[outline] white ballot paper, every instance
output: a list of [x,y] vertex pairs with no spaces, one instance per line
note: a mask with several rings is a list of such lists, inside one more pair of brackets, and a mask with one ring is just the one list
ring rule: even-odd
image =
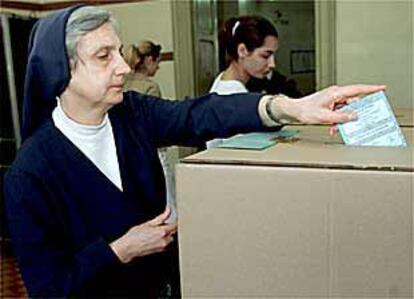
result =
[[346,106],[345,106],[338,110],[344,112],[356,111],[358,116],[357,120],[341,124],[338,124],[339,131],[346,145],[369,146],[396,146],[405,147],[407,144],[386,97],[382,91],[367,96]]

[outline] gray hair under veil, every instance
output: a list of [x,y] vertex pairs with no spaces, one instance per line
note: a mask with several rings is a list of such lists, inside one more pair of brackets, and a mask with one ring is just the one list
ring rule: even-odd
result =
[[104,24],[108,22],[112,25],[115,30],[118,31],[118,25],[116,21],[109,12],[101,8],[94,6],[83,6],[72,13],[69,18],[66,27],[66,37],[65,41],[68,58],[70,63],[72,63],[75,67],[78,60],[77,50],[81,37],[88,33],[97,29]]

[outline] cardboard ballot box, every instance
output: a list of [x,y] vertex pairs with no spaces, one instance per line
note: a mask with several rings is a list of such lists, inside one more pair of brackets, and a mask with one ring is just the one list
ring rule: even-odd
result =
[[410,146],[406,148],[345,147],[338,137],[327,137],[327,127],[307,127],[295,126],[300,132],[297,137],[261,151],[221,149],[214,149],[196,154],[185,159],[178,165],[176,173],[182,294],[185,298],[215,297],[324,298],[366,298],[370,297],[413,298],[413,215],[414,211],[413,196],[414,173],[412,128],[402,128]]

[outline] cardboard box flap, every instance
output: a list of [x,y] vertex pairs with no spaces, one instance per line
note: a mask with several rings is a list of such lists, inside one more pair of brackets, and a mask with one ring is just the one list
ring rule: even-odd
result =
[[414,127],[414,111],[413,109],[405,108],[395,108],[394,111],[395,116],[398,122],[401,127]]
[[400,148],[370,147],[345,147],[344,145],[332,144],[318,144],[310,143],[305,145],[300,143],[286,144],[288,143],[279,143],[277,145],[262,151],[237,150],[233,149],[213,149],[196,154],[186,158],[181,162],[188,163],[217,164],[265,165],[270,166],[303,167],[316,168],[350,169],[373,170],[390,171],[403,171],[414,172],[414,147]]
[[[298,131],[298,134],[295,139],[298,143],[305,144],[313,143],[314,144],[335,144],[344,145],[344,143],[339,133],[338,133],[333,136],[328,135],[329,130],[329,126],[300,125],[296,125],[294,126],[286,126],[283,130],[289,130]],[[413,146],[414,144],[414,128],[408,127],[401,127],[402,132],[406,140],[407,144]],[[289,142],[289,140],[286,141]]]

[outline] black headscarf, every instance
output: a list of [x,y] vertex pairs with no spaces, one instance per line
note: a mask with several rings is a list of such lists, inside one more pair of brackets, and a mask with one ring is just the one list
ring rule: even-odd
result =
[[56,106],[56,96],[59,96],[66,88],[70,80],[70,69],[66,51],[65,38],[65,27],[71,13],[83,5],[75,5],[59,11],[40,20],[36,23],[32,30],[29,41],[29,54],[25,80],[23,107],[23,114],[21,134],[23,140],[27,139],[46,120],[50,117],[53,110]]

